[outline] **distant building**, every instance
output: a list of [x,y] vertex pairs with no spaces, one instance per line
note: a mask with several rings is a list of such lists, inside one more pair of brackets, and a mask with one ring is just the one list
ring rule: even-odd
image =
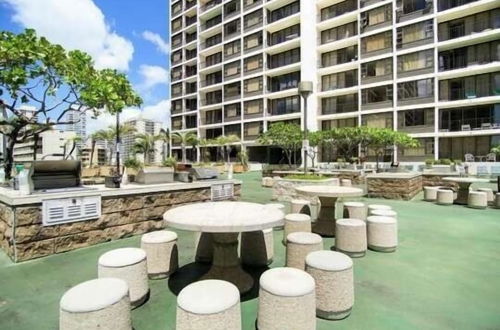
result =
[[[25,161],[40,160],[44,159],[48,160],[53,159],[62,159],[65,152],[68,153],[71,151],[72,145],[69,141],[76,136],[75,132],[70,132],[58,130],[49,130],[38,135],[38,141],[35,151],[35,137],[31,137],[25,142],[16,144],[13,151],[14,161]],[[72,155],[75,160],[77,158],[76,149]]]
[[87,119],[86,113],[83,113],[76,110],[72,111],[68,111],[65,116],[65,122],[72,122],[74,124],[64,125],[64,130],[70,132],[75,132],[76,136],[82,140],[76,144],[81,149],[85,144],[87,133],[86,129]]
[[[131,134],[126,134],[122,137],[123,159],[134,157],[133,146],[135,143],[137,134],[141,134],[158,135],[162,127],[162,123],[140,117],[135,117],[124,122],[125,125],[130,125],[135,127],[136,131]],[[150,155],[148,162],[151,163],[160,163],[162,160],[161,150],[162,148],[162,142],[158,140],[155,144],[155,152]],[[144,162],[144,156],[141,154],[137,154],[137,159]]]
[[[92,165],[102,166],[107,164],[107,149],[103,147],[96,144],[93,155],[92,160]],[[92,152],[92,147],[87,145],[82,147],[81,152],[80,158],[82,162],[82,164],[86,166],[90,165],[90,161]]]

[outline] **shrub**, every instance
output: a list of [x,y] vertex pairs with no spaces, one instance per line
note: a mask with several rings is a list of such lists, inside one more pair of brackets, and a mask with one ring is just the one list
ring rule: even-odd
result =
[[285,179],[300,180],[321,180],[325,179],[325,177],[321,175],[311,174],[297,174],[293,175],[289,175],[285,177]]
[[163,166],[168,167],[173,167],[175,170],[177,163],[177,159],[174,157],[167,157],[163,162]]
[[144,166],[142,162],[135,158],[129,158],[125,160],[124,165],[127,168],[135,169],[136,170],[140,170]]

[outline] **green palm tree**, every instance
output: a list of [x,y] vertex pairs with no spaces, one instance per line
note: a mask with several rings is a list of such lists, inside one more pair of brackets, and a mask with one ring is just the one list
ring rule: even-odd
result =
[[107,133],[110,138],[111,139],[107,140],[109,145],[108,150],[110,153],[109,159],[109,163],[111,166],[113,159],[113,151],[116,147],[116,140],[117,132],[121,138],[125,135],[131,134],[136,132],[136,128],[133,126],[129,124],[124,124],[119,126],[119,132],[118,133],[117,131],[115,126],[111,126],[107,129]]
[[183,163],[187,163],[186,148],[187,145],[192,145],[193,141],[198,139],[195,133],[191,132],[175,132],[173,133],[172,134],[172,139],[177,141],[181,144],[182,160]]
[[163,142],[162,151],[162,161],[165,161],[167,157],[171,157],[171,147],[170,149],[171,141],[171,134],[170,129],[166,128],[166,129],[161,128],[158,136],[158,140]]
[[133,148],[134,152],[138,153],[142,153],[144,156],[144,164],[148,165],[150,158],[151,154],[155,152],[155,142],[159,140],[159,136],[157,136],[149,134],[137,134],[136,137],[135,144],[134,142]]
[[94,156],[97,141],[108,141],[112,139],[113,138],[109,135],[109,131],[101,129],[97,131],[90,135],[91,143],[91,150],[89,163],[89,167],[91,168],[93,164],[92,164]]
[[221,135],[214,140],[214,143],[220,147],[221,149],[224,160],[230,163],[230,153],[232,148],[232,144],[233,144],[240,141],[239,137],[235,135],[229,135],[227,136]]

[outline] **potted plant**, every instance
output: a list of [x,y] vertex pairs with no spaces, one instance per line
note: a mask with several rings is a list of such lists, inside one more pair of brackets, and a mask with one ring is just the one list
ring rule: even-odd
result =
[[431,169],[433,165],[435,162],[435,160],[433,159],[427,159],[426,158],[425,163],[427,169]]

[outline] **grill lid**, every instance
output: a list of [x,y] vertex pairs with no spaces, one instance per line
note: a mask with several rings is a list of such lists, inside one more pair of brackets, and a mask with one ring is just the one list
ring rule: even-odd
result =
[[33,162],[30,169],[30,175],[33,185],[34,190],[76,187],[80,186],[81,182],[81,162],[76,160],[42,160]]

